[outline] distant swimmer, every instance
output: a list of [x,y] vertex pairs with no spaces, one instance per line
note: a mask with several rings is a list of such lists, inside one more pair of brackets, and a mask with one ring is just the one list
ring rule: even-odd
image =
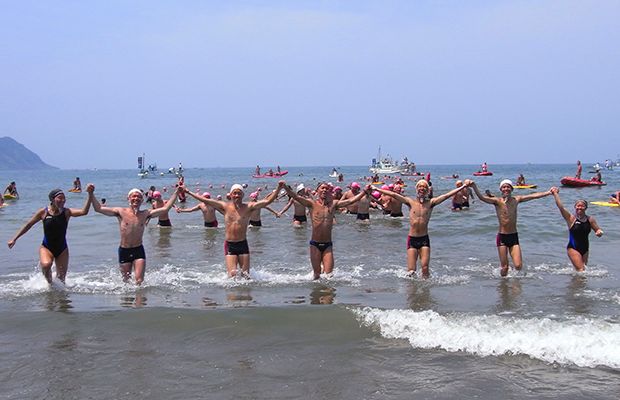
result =
[[522,186],[526,185],[526,183],[525,178],[523,174],[520,174],[517,179],[516,181],[516,185],[518,186]]
[[494,205],[499,224],[499,231],[496,238],[496,242],[501,268],[501,276],[505,276],[508,274],[509,266],[508,254],[510,253],[515,269],[519,272],[522,268],[522,254],[519,242],[517,230],[517,207],[519,203],[532,200],[537,199],[551,195],[552,191],[532,193],[524,196],[511,196],[514,189],[511,180],[505,179],[500,184],[499,188],[503,197],[493,197],[482,195],[474,182],[472,186],[480,200],[486,203]]
[[81,182],[79,177],[76,177],[73,183],[73,189],[77,191],[81,191],[82,189],[82,187]]
[[146,257],[142,241],[145,227],[151,218],[157,217],[168,212],[176,200],[178,192],[184,190],[184,186],[179,186],[163,207],[154,209],[144,210],[140,209],[144,199],[142,191],[136,188],[130,190],[127,195],[129,207],[107,207],[101,205],[94,195],[94,185],[90,191],[91,184],[89,186],[89,197],[91,200],[95,211],[104,215],[116,217],[118,219],[120,231],[120,244],[118,250],[118,257],[120,269],[124,282],[128,282],[131,278],[132,270],[134,271],[136,284],[140,285],[144,280],[146,265]]
[[65,208],[66,197],[61,189],[54,189],[49,194],[50,205],[37,211],[33,216],[16,234],[8,243],[8,248],[13,248],[18,238],[25,234],[33,225],[42,220],[44,235],[43,240],[39,249],[39,257],[41,270],[47,281],[52,284],[52,265],[55,261],[57,278],[64,283],[68,267],[69,259],[69,253],[66,239],[66,235],[69,219],[72,217],[77,217],[87,215],[91,205],[90,196],[86,201],[82,209]]
[[582,169],[582,165],[579,159],[577,162],[577,168],[575,176],[576,177],[574,178],[581,179]]
[[[274,214],[279,219],[279,214],[274,210],[268,206],[264,207],[256,208],[251,212],[249,222],[249,226],[253,227],[257,227],[257,228],[262,226],[261,213],[261,209],[263,208],[269,211]],[[258,202],[259,195],[259,191],[255,191],[249,195],[250,203],[254,203]]]
[[367,186],[365,190],[346,200],[334,200],[332,197],[332,188],[327,182],[320,182],[317,188],[317,200],[299,196],[288,186],[285,187],[287,194],[292,198],[310,209],[312,225],[312,231],[310,245],[310,258],[313,270],[313,279],[319,279],[322,272],[330,277],[333,272],[334,265],[332,233],[335,215],[337,208],[345,208],[349,205],[358,201],[364,196],[370,193],[370,186]]
[[[188,213],[200,210],[203,214],[204,226],[210,228],[214,228],[218,227],[218,223],[215,212],[215,208],[200,201],[196,206],[187,209],[183,209],[175,206],[176,213]],[[205,192],[201,195],[207,199],[211,199],[211,195],[209,192]]]
[[[407,242],[407,268],[409,277],[416,273],[418,257],[420,260],[422,271],[422,276],[427,279],[430,275],[430,271],[429,267],[431,250],[430,245],[430,239],[428,233],[428,226],[431,216],[433,208],[454,195],[464,187],[457,187],[446,193],[431,199],[429,196],[429,186],[427,180],[419,180],[416,184],[416,198],[408,197],[392,191],[381,189],[375,189],[383,194],[394,198],[407,205],[410,209],[410,227]],[[465,180],[464,189],[471,185],[471,180]]]
[[[164,208],[167,204],[163,201],[162,194],[158,191],[153,192],[152,205],[152,209],[157,209]],[[171,227],[172,225],[169,216],[169,212],[165,211],[158,215],[158,220],[157,225],[163,227]]]
[[596,236],[601,237],[603,232],[593,217],[586,215],[586,210],[588,206],[587,201],[580,199],[574,203],[575,213],[571,214],[563,205],[560,198],[558,189],[553,187],[552,191],[556,204],[567,224],[569,229],[569,241],[567,247],[567,254],[575,269],[580,272],[584,272],[588,261],[589,249],[589,234],[593,229]]
[[[290,197],[288,202],[282,210],[278,212],[278,216],[282,215],[292,206],[294,207],[293,220],[293,226],[300,226],[304,225],[307,221],[307,214],[306,216],[307,208],[303,204],[291,197]],[[302,182],[296,188],[296,192],[298,196],[308,199],[310,198],[310,194],[309,194],[307,189]]]
[[620,191],[615,192],[617,193],[611,195],[610,198],[610,202],[615,204],[619,204],[620,206]]
[[483,172],[488,172],[488,166],[486,162],[482,162],[484,163],[481,166],[482,173]]
[[16,187],[16,183],[17,182],[13,181],[5,188],[4,194],[6,195],[7,194],[16,198],[19,198],[19,194]]
[[[452,210],[457,211],[470,208],[469,200],[472,194],[470,187],[463,187],[463,183],[460,179],[455,182],[455,186],[458,188],[462,188],[452,197]],[[472,200],[473,203],[473,197]]]
[[250,218],[253,211],[267,206],[273,202],[277,197],[279,192],[285,185],[284,181],[280,181],[277,188],[264,199],[259,201],[247,203],[243,202],[244,193],[243,188],[240,184],[236,184],[232,185],[229,195],[231,200],[226,202],[209,199],[199,195],[186,191],[186,193],[205,204],[213,207],[224,215],[225,221],[225,240],[224,245],[225,259],[227,271],[229,277],[234,277],[238,275],[245,278],[249,278],[250,268],[250,253],[247,238],[247,232]]

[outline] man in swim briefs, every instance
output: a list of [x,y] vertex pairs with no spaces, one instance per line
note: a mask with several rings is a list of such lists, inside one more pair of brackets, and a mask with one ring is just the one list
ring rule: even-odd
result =
[[[285,207],[277,214],[278,217],[285,213],[292,205],[294,207],[293,224],[295,226],[302,226],[307,220],[306,211],[306,207],[302,204],[291,197],[289,201]],[[296,188],[296,192],[300,197],[309,198],[308,190],[307,190],[302,182]]]
[[180,185],[163,207],[155,209],[141,210],[140,208],[143,202],[144,198],[142,191],[136,188],[130,190],[127,195],[129,207],[106,207],[101,205],[94,195],[94,185],[93,190],[88,192],[89,196],[95,211],[104,215],[117,217],[120,229],[119,264],[123,280],[127,283],[130,279],[133,268],[135,275],[135,282],[138,286],[143,282],[145,273],[146,263],[146,257],[142,241],[145,227],[150,219],[168,212],[176,200],[178,193],[185,188]]
[[[428,234],[428,226],[431,216],[433,208],[463,189],[463,187],[458,187],[442,195],[429,199],[430,189],[426,180],[422,179],[416,183],[416,198],[407,197],[392,191],[376,188],[376,190],[385,195],[392,197],[408,206],[410,210],[409,218],[410,222],[409,234],[407,240],[407,262],[408,276],[413,276],[417,268],[417,261],[419,257],[422,270],[422,276],[427,279],[430,275],[429,265],[430,261],[430,240]],[[471,186],[471,180],[466,180],[464,184],[465,188]]]
[[[361,185],[357,182],[352,182],[350,186],[350,190],[346,191],[342,196],[341,200],[345,200],[353,198],[359,194],[361,190]],[[345,207],[348,214],[358,214],[358,203],[354,202]]]
[[345,208],[349,205],[358,201],[371,192],[369,184],[364,191],[360,191],[357,195],[346,200],[334,200],[332,197],[332,188],[327,182],[321,182],[317,188],[317,200],[301,197],[288,186],[285,187],[287,194],[296,201],[310,209],[310,213],[312,224],[312,231],[310,245],[310,258],[313,270],[313,279],[319,279],[322,272],[329,276],[333,273],[334,261],[332,246],[332,235],[335,213],[338,208]]
[[494,205],[499,224],[499,231],[496,238],[496,242],[501,268],[501,277],[508,275],[509,265],[508,255],[509,253],[513,261],[514,268],[519,272],[522,268],[522,255],[517,232],[517,207],[519,203],[544,197],[551,195],[553,188],[546,192],[539,192],[521,196],[512,196],[513,186],[511,180],[505,179],[500,184],[501,197],[491,197],[483,195],[479,190],[475,183],[472,184],[473,189],[480,200],[486,203]]
[[[183,209],[175,206],[176,213],[187,213],[196,211],[200,210],[203,214],[204,226],[208,228],[218,228],[218,223],[215,212],[215,208],[206,204],[200,201],[195,207]],[[201,195],[207,199],[211,199],[211,195],[209,192],[205,192]]]
[[452,198],[452,210],[455,211],[461,210],[465,208],[469,208],[470,204],[469,205],[470,190],[472,190],[468,187],[463,188],[463,182],[458,179],[454,185],[458,188],[462,188]]
[[224,215],[225,223],[225,240],[224,245],[225,259],[228,276],[233,277],[237,276],[239,266],[241,270],[240,277],[249,278],[250,268],[250,256],[249,247],[247,241],[247,232],[251,214],[256,210],[266,207],[276,199],[280,191],[285,185],[285,181],[280,181],[277,188],[265,198],[256,202],[244,203],[243,200],[244,195],[243,186],[236,184],[232,185],[229,195],[230,201],[220,201],[209,199],[186,190],[186,193],[207,205],[211,206]]
[[[152,209],[157,209],[161,208],[165,206],[165,204],[159,191],[153,192],[152,205]],[[163,227],[171,227],[172,225],[169,217],[168,210],[167,212],[162,213],[158,216],[158,220],[157,225]]]

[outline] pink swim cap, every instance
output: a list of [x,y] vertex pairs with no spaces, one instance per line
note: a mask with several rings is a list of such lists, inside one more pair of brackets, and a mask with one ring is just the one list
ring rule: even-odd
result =
[[352,182],[351,187],[352,188],[357,188],[357,189],[361,188],[361,187],[358,182]]
[[212,195],[208,192],[204,192],[203,194],[202,192],[202,196],[206,198],[210,198],[211,196]]
[[161,198],[162,196],[160,192],[158,191],[154,191],[153,194],[153,198]]
[[393,184],[389,184],[388,187],[390,190],[394,189],[395,185]]
[[252,199],[256,199],[258,196],[258,192],[253,192],[248,196]]
[[335,186],[337,187],[334,187],[333,191],[342,191],[342,188],[339,186]]
[[384,185],[380,188],[383,190],[390,190],[390,187],[388,185]]
[[378,199],[381,197],[381,193],[377,191],[373,191],[371,195],[372,195],[373,198]]

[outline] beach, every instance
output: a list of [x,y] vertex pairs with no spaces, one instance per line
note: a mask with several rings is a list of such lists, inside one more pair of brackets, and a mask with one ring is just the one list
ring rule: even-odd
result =
[[[3,245],[0,267],[0,392],[5,399],[69,399],[304,398],[383,399],[418,398],[616,398],[620,388],[620,294],[618,208],[590,206],[586,213],[595,217],[605,233],[600,239],[590,234],[590,260],[585,273],[576,273],[566,256],[567,228],[551,196],[519,205],[518,229],[526,271],[500,278],[495,239],[498,221],[493,207],[476,199],[467,211],[451,212],[449,200],[435,208],[428,228],[431,241],[431,279],[406,277],[407,207],[403,218],[392,218],[372,212],[370,225],[360,225],[352,215],[338,215],[334,230],[335,276],[313,281],[308,252],[311,228],[292,228],[292,209],[280,219],[263,210],[261,228],[247,232],[251,255],[251,280],[235,280],[226,277],[223,251],[224,231],[222,215],[218,229],[204,229],[200,212],[179,214],[171,211],[172,228],[161,228],[151,221],[143,237],[148,261],[143,287],[123,283],[117,266],[118,220],[94,213],[71,219],[67,236],[71,258],[65,287],[55,282],[50,289],[37,267],[42,228],[38,223],[10,250]],[[87,193],[66,193],[75,177],[96,184],[96,196],[111,206],[125,206],[129,189],[156,186],[167,198],[176,179],[168,174],[140,180],[135,170],[53,170],[2,172],[2,180],[16,181],[21,198],[0,210],[4,244],[47,200],[47,193],[56,186],[65,189],[68,207],[81,208]],[[419,170],[431,173],[435,196],[454,188],[455,179],[441,179],[455,174],[499,195],[499,182],[506,178],[514,180],[521,173],[542,192],[559,185],[560,177],[574,175],[574,164],[548,165],[490,165],[493,176],[473,177],[476,165],[417,166]],[[265,193],[277,185],[277,178],[252,179],[253,168],[187,168],[184,175],[188,190],[224,194],[233,183],[248,183],[248,193],[262,187]],[[569,211],[577,198],[603,201],[620,188],[620,170],[602,172],[608,186],[576,189],[560,188],[560,196]],[[331,166],[319,167],[290,167],[283,179],[293,186],[301,182],[313,189],[319,181],[330,181]],[[369,175],[367,167],[341,167],[345,185]],[[405,195],[414,196],[415,178],[405,176]],[[278,211],[287,203],[284,198],[270,206]],[[190,197],[184,207],[196,204]]]

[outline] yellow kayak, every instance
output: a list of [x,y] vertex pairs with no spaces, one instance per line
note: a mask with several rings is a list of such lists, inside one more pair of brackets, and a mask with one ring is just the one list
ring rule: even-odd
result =
[[6,200],[13,200],[17,198],[18,197],[10,194],[4,194],[3,197]]
[[515,184],[514,189],[532,189],[537,188],[537,185],[516,185]]
[[590,204],[601,206],[614,207],[619,207],[619,205],[615,203],[603,201],[594,201]]

